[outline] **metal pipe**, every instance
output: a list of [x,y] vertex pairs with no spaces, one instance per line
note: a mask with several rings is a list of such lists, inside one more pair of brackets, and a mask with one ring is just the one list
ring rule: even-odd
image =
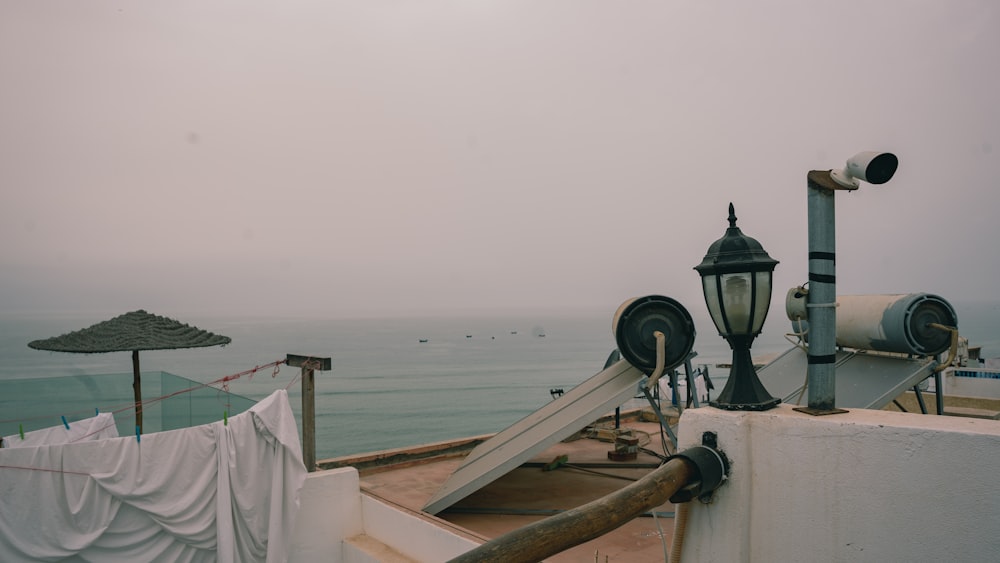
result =
[[648,387],[643,385],[639,385],[640,391],[644,394],[652,409],[658,418],[662,429],[667,433],[675,450],[678,443],[677,437],[671,428],[668,422],[654,398],[651,394]]
[[830,177],[829,171],[811,171],[808,175],[808,267],[809,291],[807,297],[807,315],[810,331],[807,361],[808,410],[816,414],[835,412],[836,313],[835,236],[835,209],[834,200],[836,185]]
[[797,409],[815,415],[847,412],[835,407],[836,333],[835,214],[834,197],[837,190],[857,190],[860,180],[875,184],[883,184],[892,178],[899,161],[892,153],[868,152],[860,153],[849,159],[846,168],[833,171],[810,171],[807,176],[808,196],[808,226],[809,290],[806,307],[809,324],[809,343],[807,358],[808,407]]
[[928,414],[927,408],[921,391],[918,385],[914,385],[913,389],[920,408],[922,414]]
[[943,384],[941,371],[934,371],[936,403],[936,410],[938,415],[944,415],[943,388]]
[[695,381],[695,376],[691,362],[692,354],[684,361],[687,392],[687,401],[686,406],[692,406],[695,408],[700,408],[700,403],[697,394],[697,389]]

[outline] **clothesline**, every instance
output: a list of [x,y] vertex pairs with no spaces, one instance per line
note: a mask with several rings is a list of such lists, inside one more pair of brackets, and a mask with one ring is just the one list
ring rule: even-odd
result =
[[[206,383],[199,384],[164,395],[142,400],[139,404],[144,407],[186,393],[192,392],[201,389],[218,385],[219,392],[229,392],[229,383],[244,377],[250,379],[260,371],[272,368],[272,378],[276,378],[280,371],[280,366],[287,361],[283,359],[261,365],[258,365],[250,369],[237,373],[225,376]],[[50,419],[60,416],[77,415],[89,412],[89,408],[55,414],[47,414],[30,417],[23,417],[16,419],[0,420],[0,423],[11,423]],[[109,411],[107,406],[105,412],[116,414],[136,409],[135,401],[111,406]],[[288,390],[301,376],[299,372],[284,389]]]
[[91,477],[90,473],[60,469],[54,469],[35,467],[9,465],[0,465],[0,468],[5,469],[17,469],[31,471],[37,471],[54,473],[78,475],[89,477]]

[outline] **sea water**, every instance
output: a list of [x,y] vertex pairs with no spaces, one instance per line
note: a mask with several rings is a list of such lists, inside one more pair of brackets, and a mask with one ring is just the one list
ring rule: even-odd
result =
[[[233,339],[226,347],[139,352],[143,371],[165,371],[204,383],[282,359],[288,354],[332,357],[333,371],[315,373],[317,455],[319,459],[497,432],[553,400],[552,389],[568,390],[600,371],[616,346],[611,328],[611,313],[569,312],[530,316],[485,315],[448,318],[359,319],[310,319],[223,317],[184,318],[179,320]],[[131,357],[130,353],[74,354],[39,351],[28,348],[27,343],[84,328],[121,313],[100,316],[0,315],[0,382],[8,379],[114,373],[122,375],[124,385],[131,385]],[[983,346],[983,357],[1000,357],[1000,303],[955,303],[961,332],[974,345]],[[270,368],[228,383],[230,392],[259,400],[276,389],[288,388],[292,408],[299,417],[301,398],[298,368],[283,366],[275,377]],[[726,375],[716,364],[730,361],[731,351],[706,316],[694,315],[697,334],[693,366],[708,365],[710,374]],[[774,314],[752,347],[755,358],[768,358],[791,347],[784,335],[792,329],[782,315]],[[40,396],[38,409],[45,410],[44,398]]]

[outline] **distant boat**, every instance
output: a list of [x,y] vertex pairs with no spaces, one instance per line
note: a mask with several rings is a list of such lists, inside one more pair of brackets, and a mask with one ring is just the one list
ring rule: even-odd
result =
[[517,331],[515,330],[513,331],[511,331],[510,334],[515,335],[517,334]]
[[428,341],[428,339],[420,339],[419,342],[422,343],[427,343]]
[[472,338],[472,335],[466,335],[466,338]]

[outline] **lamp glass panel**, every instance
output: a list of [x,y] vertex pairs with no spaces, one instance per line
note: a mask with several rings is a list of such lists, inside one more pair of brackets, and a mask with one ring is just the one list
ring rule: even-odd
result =
[[759,334],[765,321],[769,307],[772,291],[772,273],[768,271],[754,273],[756,279],[755,290],[756,294],[755,303],[756,312],[755,310],[753,321],[752,334]]
[[724,313],[729,322],[732,334],[741,335],[751,333],[751,322],[753,315],[751,308],[752,294],[752,272],[740,272],[720,275],[720,281],[722,288]]
[[724,319],[722,315],[721,304],[719,300],[719,292],[717,286],[719,279],[718,275],[706,275],[702,277],[703,285],[703,292],[705,296],[707,306],[713,321],[717,328],[720,334],[728,334]]

